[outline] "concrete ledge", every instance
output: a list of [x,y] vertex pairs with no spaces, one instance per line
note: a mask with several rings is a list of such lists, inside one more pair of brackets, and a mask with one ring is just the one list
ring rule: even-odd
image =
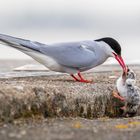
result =
[[18,118],[25,117],[31,117],[35,115],[40,115],[44,117],[76,117],[78,116],[88,118],[104,117],[105,116],[113,117],[117,117],[121,115],[120,111],[119,106],[122,106],[122,103],[112,97],[112,92],[115,85],[114,84],[116,79],[109,79],[109,76],[114,75],[120,76],[120,72],[107,72],[103,73],[95,73],[83,74],[88,79],[94,79],[95,83],[93,84],[88,84],[75,82],[68,76],[64,76],[60,75],[56,76],[47,76],[35,77],[19,78],[1,79],[0,82],[0,121],[11,121]]

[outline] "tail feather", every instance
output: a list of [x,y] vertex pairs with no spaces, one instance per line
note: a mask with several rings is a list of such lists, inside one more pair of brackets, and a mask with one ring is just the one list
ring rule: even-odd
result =
[[38,47],[38,43],[39,45],[43,45],[43,44],[36,42],[35,42],[28,40],[23,39],[10,36],[6,35],[0,34],[0,43],[3,44],[3,43],[7,45],[8,46],[10,46],[24,52],[27,51],[35,51],[40,52],[40,48],[39,50],[40,47]]
[[[28,40],[23,39],[10,36],[6,35],[0,34],[0,43],[2,43],[3,45],[3,43],[16,49],[28,55],[40,63],[41,63],[46,66],[46,58],[49,59],[47,60],[52,60],[47,58],[50,58],[45,56],[41,50],[41,48],[43,48],[47,46],[47,45],[37,42],[35,42]],[[49,61],[47,62],[51,63]]]

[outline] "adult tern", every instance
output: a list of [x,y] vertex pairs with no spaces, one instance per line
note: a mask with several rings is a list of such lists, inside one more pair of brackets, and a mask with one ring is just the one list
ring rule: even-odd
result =
[[[81,76],[81,72],[88,70],[97,66],[103,63],[110,57],[114,57],[119,63],[125,72],[127,71],[127,68],[121,56],[121,47],[117,41],[115,39],[108,37],[103,38],[95,40],[89,40],[73,42],[68,42],[49,44],[45,44],[34,41],[27,40],[10,36],[8,35],[0,34],[0,42],[12,47],[30,56],[34,59],[48,68],[53,71],[59,72],[66,73],[70,74],[76,81],[83,82],[92,82],[87,80],[86,80]],[[78,74],[77,77],[73,74]]]

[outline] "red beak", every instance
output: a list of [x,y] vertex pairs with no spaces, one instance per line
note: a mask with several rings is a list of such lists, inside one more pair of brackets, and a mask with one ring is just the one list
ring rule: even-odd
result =
[[118,54],[113,53],[115,57],[115,58],[119,63],[123,69],[124,72],[127,73],[127,68],[121,56],[117,55]]

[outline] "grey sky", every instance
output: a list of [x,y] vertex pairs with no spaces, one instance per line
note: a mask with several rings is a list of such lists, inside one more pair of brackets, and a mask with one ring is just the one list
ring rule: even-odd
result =
[[[0,20],[1,18],[0,27],[0,32],[3,33],[19,37],[21,37],[48,43],[52,42],[63,41],[67,41],[87,39],[95,39],[101,37],[107,36],[111,36],[118,39],[123,48],[123,52],[124,58],[129,59],[140,59],[139,52],[140,51],[139,46],[140,40],[139,42],[140,30],[139,26],[140,24],[140,4],[139,0],[22,0],[24,1],[16,0],[5,0],[0,2]],[[1,45],[0,48],[0,58],[18,58],[16,57],[24,58],[28,58],[20,52],[8,48]],[[132,55],[130,57],[130,51]]]

